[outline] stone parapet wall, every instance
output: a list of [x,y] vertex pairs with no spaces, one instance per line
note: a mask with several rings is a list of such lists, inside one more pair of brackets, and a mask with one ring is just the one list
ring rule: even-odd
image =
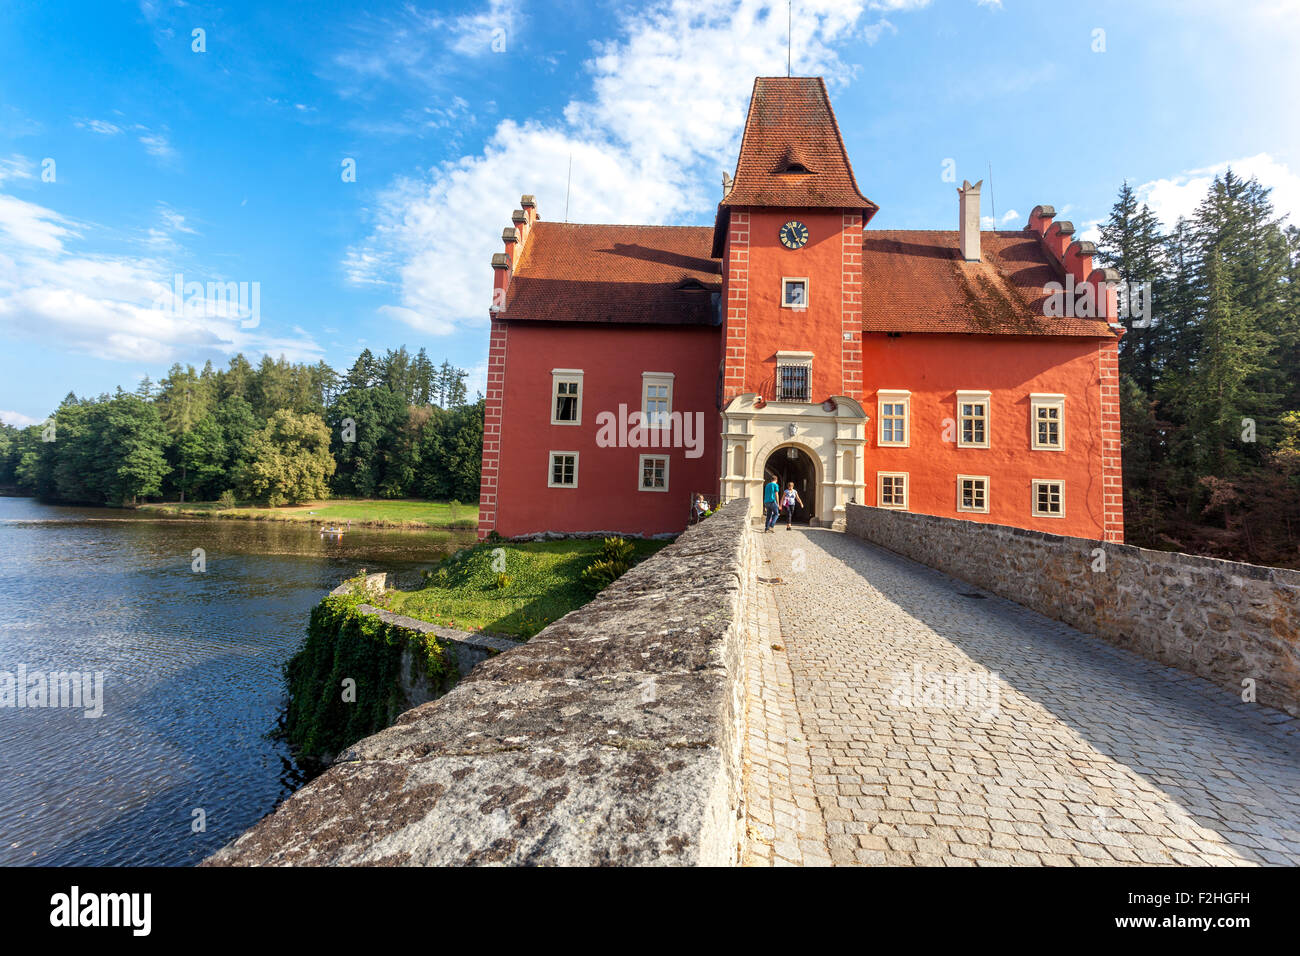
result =
[[[467,675],[477,665],[490,657],[519,646],[519,642],[507,637],[466,631],[438,625],[362,603],[358,608],[359,612],[413,631],[436,636],[441,644],[451,655],[456,667],[456,675]],[[401,672],[401,691],[409,708],[440,697],[442,688],[434,687],[412,664],[412,652],[409,647],[403,649]],[[367,591],[382,592],[387,586],[388,573],[380,572],[365,575],[361,587]],[[331,596],[348,595],[356,584],[348,580],[330,592]]]
[[478,665],[446,696],[403,713],[395,725],[346,749],[333,766],[203,865],[734,864],[740,852],[745,610],[756,586],[757,552],[744,501],[736,501],[687,531],[674,543],[629,571],[587,605],[551,624],[535,637]]
[[1254,681],[1258,702],[1300,717],[1300,572],[1062,536],[992,524],[909,513],[850,504],[846,532],[961,579],[1144,656],[1190,672],[1241,694],[1246,680]]

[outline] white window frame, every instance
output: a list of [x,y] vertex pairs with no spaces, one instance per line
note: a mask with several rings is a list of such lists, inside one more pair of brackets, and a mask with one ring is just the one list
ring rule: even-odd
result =
[[[957,474],[956,499],[956,510],[960,513],[972,513],[989,514],[990,479],[988,475],[969,475]],[[983,483],[983,496],[984,504],[982,508],[963,506],[963,481],[979,481]]]
[[[910,482],[909,473],[903,472],[877,472],[876,490],[878,507],[893,510],[910,510]],[[903,504],[885,504],[883,491],[884,480],[886,478],[902,478]]]
[[[1031,484],[1031,512],[1034,517],[1055,518],[1064,518],[1066,502],[1065,489],[1065,483],[1063,479],[1032,479]],[[1040,511],[1038,506],[1039,490],[1040,485],[1059,485],[1060,511],[1056,513],[1045,511]]]
[[[800,312],[808,310],[810,301],[810,285],[808,277],[789,277],[783,276],[780,291],[780,307]],[[803,283],[804,299],[803,304],[794,304],[787,301],[787,291],[789,284],[795,282]]]
[[[1030,395],[1030,437],[1032,450],[1039,450],[1063,452],[1065,448],[1065,404],[1066,396],[1062,394],[1035,393]],[[1040,443],[1038,439],[1038,409],[1054,407],[1058,409],[1058,435],[1059,443],[1055,445]]]
[[[578,451],[566,450],[553,450],[548,452],[547,463],[547,488],[574,489],[578,487],[579,477],[580,455]],[[574,460],[573,477],[573,484],[554,483],[554,460],[556,456],[572,456]]]
[[[672,415],[675,396],[675,373],[669,372],[642,372],[641,401],[641,423],[644,428],[651,428],[666,429],[671,428]],[[662,422],[655,424],[650,423],[647,409],[648,403],[648,388],[652,385],[667,385],[667,405]]]
[[[910,430],[911,418],[910,399],[911,393],[907,390],[878,389],[876,394],[877,398],[877,416],[878,420],[877,443],[878,447],[910,447]],[[883,411],[883,404],[903,404],[903,441],[885,440],[885,417]]]
[[[638,456],[637,479],[637,491],[663,493],[669,492],[670,472],[670,456],[666,454],[644,454]],[[661,459],[664,464],[664,484],[663,488],[645,487],[643,481],[645,463],[647,459]]]
[[[991,443],[991,392],[983,390],[959,390],[955,393],[957,398],[956,404],[957,444],[958,448],[989,448]],[[963,405],[968,403],[973,404],[982,404],[984,411],[983,417],[984,429],[984,442],[964,441],[963,417]]]
[[[555,425],[581,425],[582,419],[582,402],[584,387],[584,370],[566,369],[552,369],[552,375],[550,424]],[[576,406],[576,419],[572,421],[561,420],[557,418],[558,388],[561,383],[576,383],[578,387]]]

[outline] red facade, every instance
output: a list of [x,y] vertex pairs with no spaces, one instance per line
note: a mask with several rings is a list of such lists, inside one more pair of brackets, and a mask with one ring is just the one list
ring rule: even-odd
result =
[[[1119,440],[1117,346],[1112,271],[1092,268],[1092,244],[1073,240],[1073,227],[1040,205],[1022,231],[979,232],[979,184],[961,189],[961,228],[954,231],[878,231],[868,225],[878,207],[858,190],[823,83],[816,79],[757,79],[736,171],[710,228],[542,223],[532,197],[525,195],[493,263],[495,272],[479,529],[508,537],[547,532],[676,533],[687,524],[694,501],[751,497],[759,511],[766,475],[794,483],[804,502],[796,518],[830,526],[841,520],[848,501],[1112,541],[1123,539]],[[1061,308],[1063,289],[1086,289],[1092,309]]]

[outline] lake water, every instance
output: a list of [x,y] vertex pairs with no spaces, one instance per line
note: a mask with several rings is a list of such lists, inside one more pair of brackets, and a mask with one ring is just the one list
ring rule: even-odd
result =
[[[140,518],[124,511],[45,506],[28,499],[0,498],[0,673],[69,672],[103,675],[102,717],[86,717],[83,709],[0,707],[0,865],[184,865],[196,863],[267,813],[305,779],[283,743],[268,738],[283,703],[282,666],[301,643],[311,608],[327,591],[358,570],[410,572],[472,542],[473,532],[350,531],[340,540],[322,540],[314,526],[249,521]],[[205,549],[206,572],[192,571],[193,549]]]

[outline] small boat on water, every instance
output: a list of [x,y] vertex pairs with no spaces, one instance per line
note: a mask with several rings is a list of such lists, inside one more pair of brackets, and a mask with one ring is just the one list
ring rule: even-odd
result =
[[323,526],[319,529],[322,536],[326,535],[335,536],[342,536],[345,530],[337,527],[327,528]]

